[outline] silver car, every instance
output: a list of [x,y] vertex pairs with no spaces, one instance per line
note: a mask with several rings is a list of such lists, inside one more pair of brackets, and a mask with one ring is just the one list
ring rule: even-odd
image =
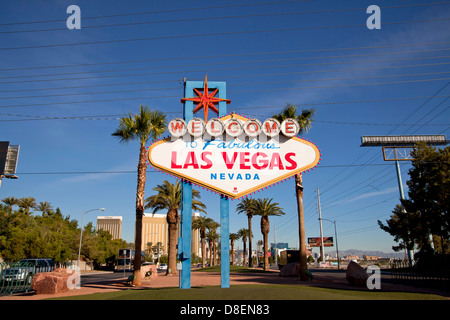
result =
[[21,282],[26,282],[27,284],[31,284],[32,279],[32,275],[30,273],[28,268],[22,267],[11,267],[13,268],[8,268],[2,271],[0,275],[0,280],[3,282],[12,282],[16,283]]

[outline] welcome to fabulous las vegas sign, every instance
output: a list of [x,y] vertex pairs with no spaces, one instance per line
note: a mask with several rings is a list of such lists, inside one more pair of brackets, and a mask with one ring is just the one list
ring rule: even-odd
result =
[[320,162],[320,152],[315,144],[298,137],[299,125],[294,119],[287,119],[280,124],[275,118],[266,119],[263,123],[256,119],[249,119],[233,113],[221,118],[214,118],[206,122],[199,118],[194,118],[187,122],[180,118],[171,119],[168,127],[171,137],[153,143],[148,150],[148,160],[152,166],[165,172],[233,199],[237,199],[282,181],[302,172],[314,168]]

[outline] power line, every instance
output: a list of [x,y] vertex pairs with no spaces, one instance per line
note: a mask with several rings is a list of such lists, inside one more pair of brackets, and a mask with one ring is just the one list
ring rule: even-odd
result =
[[[356,11],[363,11],[367,8],[350,8],[346,9],[336,9],[324,10],[302,11],[277,12],[254,14],[223,16],[193,18],[189,18],[166,20],[159,20],[145,21],[121,23],[98,25],[93,25],[83,26],[83,29],[101,28],[110,27],[116,27],[131,26],[151,24],[172,23],[195,21],[215,20],[224,19],[238,19],[260,17],[291,15],[310,14],[345,12]],[[37,32],[67,31],[68,28],[50,28],[46,29],[22,30],[1,31],[0,34],[26,33]],[[436,3],[429,3],[421,4],[403,5],[380,7],[383,9],[402,8],[422,6],[427,6],[439,4],[449,4],[450,2],[440,2]],[[120,16],[128,15],[126,14],[121,14]]]
[[[400,77],[407,77],[429,75],[446,74],[450,73],[450,71],[441,71],[443,72],[421,73],[406,74],[386,75],[381,75],[361,77],[328,78],[322,79],[312,79],[298,80],[278,81],[264,82],[242,83],[237,83],[231,84],[228,86],[260,85],[269,84],[294,83],[306,82],[329,81],[338,81],[347,80],[379,78]],[[151,91],[170,90],[179,90],[181,87],[171,87],[169,88],[156,88],[136,89],[120,90],[97,92],[66,93],[62,94],[41,95],[33,96],[0,97],[0,99],[20,99],[39,98],[50,97],[73,96],[83,95],[102,94],[120,93],[139,92]]]
[[[411,58],[403,59],[378,60],[368,61],[333,62],[327,63],[305,64],[283,65],[275,65],[251,67],[213,69],[172,71],[150,73],[115,75],[70,78],[48,79],[26,80],[16,81],[0,82],[0,84],[30,83],[34,83],[54,81],[80,80],[106,78],[139,76],[156,75],[163,75],[171,73],[189,73],[200,72],[223,71],[253,69],[259,69],[283,67],[282,68],[304,66],[311,66],[332,64],[352,64],[363,63],[386,62],[429,59],[445,58],[448,56],[442,56],[438,57]],[[241,75],[228,76],[225,78],[235,78],[256,77],[280,75],[309,74],[321,73],[344,72],[376,70],[401,68],[424,67],[444,65],[450,64],[450,62],[443,62],[439,63],[435,63],[410,65],[372,67],[364,68],[342,69],[320,70],[304,71],[277,73]],[[67,89],[91,87],[144,84],[170,82],[182,82],[182,79],[175,79],[171,80],[148,81],[127,83],[105,84],[101,84],[85,86],[75,86],[51,88],[26,89],[18,90],[4,90],[0,92],[16,92],[31,91],[48,90]]]
[[[405,119],[397,126],[397,128],[413,115],[415,113],[419,110],[426,104],[430,101],[432,100],[430,99],[437,96],[437,94],[438,94],[447,87],[449,83],[447,83],[436,92],[435,93],[433,96],[423,103],[415,110]],[[333,188],[335,185],[340,183],[346,179],[349,175],[348,175],[336,183],[331,187],[329,187],[329,189]],[[445,99],[445,100],[438,104],[431,112],[448,99]],[[375,159],[375,154],[372,158],[372,161],[376,160]],[[353,172],[349,174],[353,176],[355,172]],[[341,173],[347,169],[349,168],[345,168],[345,169],[341,171]],[[395,128],[388,133],[390,134]],[[420,120],[415,123],[418,124]],[[360,157],[358,159],[362,157],[360,155]],[[357,170],[361,170],[361,167],[360,169]],[[336,174],[335,177],[337,176]]]
[[[320,86],[304,87],[285,88],[269,89],[247,90],[241,91],[231,91],[229,92],[237,93],[260,92],[276,91],[297,90],[324,88],[334,88],[356,86],[369,86],[374,85],[397,84],[427,82],[435,81],[450,80],[450,78],[437,78],[435,79],[409,80],[401,81],[385,82],[348,84]],[[95,100],[74,101],[54,102],[39,103],[15,105],[0,105],[0,108],[21,107],[26,107],[47,105],[61,105],[72,104],[87,103],[108,102],[115,101],[147,99],[153,99],[175,97],[179,97],[176,95],[171,96],[164,96],[142,97],[135,97],[111,99]]]
[[[258,3],[236,4],[230,5],[212,6],[206,7],[188,8],[170,9],[154,11],[115,14],[98,16],[83,16],[83,19],[113,18],[117,17],[126,16],[144,15],[151,14],[167,13],[174,12],[181,12],[201,10],[220,9],[236,7],[251,6],[265,5],[274,4],[282,4],[300,2],[307,2],[312,0],[292,0],[290,1],[282,1],[262,2]],[[31,24],[45,23],[54,22],[65,22],[67,19],[55,19],[53,20],[45,20],[37,21],[19,22],[5,23],[1,23],[0,26],[14,25]]]
[[[17,175],[54,175],[77,174],[116,174],[133,173],[137,173],[137,170],[119,170],[115,171],[57,171],[51,172],[53,171],[39,172],[19,172],[15,174]],[[322,166],[321,164],[320,168],[330,168],[347,166],[346,164],[343,164],[339,165],[330,165]],[[147,173],[159,173],[162,171],[158,170],[149,169],[148,168]],[[374,164],[372,165],[368,165],[371,166],[383,166],[388,164]],[[355,166],[367,166],[364,164],[359,164]],[[318,169],[319,167],[315,168]]]
[[[199,34],[201,33],[191,34],[175,35],[147,37],[128,39],[106,40],[101,41],[83,42],[74,43],[54,44],[32,46],[12,47],[8,47],[0,48],[0,51],[18,50],[25,49],[49,48],[60,47],[64,47],[101,44],[121,43],[128,42],[142,41],[185,38],[193,38],[209,36],[220,36],[244,34],[250,34],[276,32],[297,31],[305,30],[324,29],[346,28],[355,27],[365,27],[367,24],[354,24],[350,25],[342,25],[326,26],[308,27],[273,29],[239,31],[237,31],[207,33]],[[429,19],[409,21],[387,22],[383,22],[383,25],[391,25],[416,23],[437,22],[448,21],[450,18],[437,18],[435,19]]]
[[[82,74],[117,72],[131,71],[155,69],[178,68],[218,65],[235,64],[242,64],[268,62],[291,61],[301,60],[320,59],[350,58],[383,55],[390,55],[420,53],[442,51],[448,51],[450,48],[441,48],[441,49],[405,51],[395,52],[382,52],[374,53],[354,54],[346,55],[324,56],[303,57],[270,59],[263,60],[231,61],[225,61],[208,63],[185,65],[158,66],[123,69],[103,70],[76,72],[62,73],[44,74],[30,75],[8,76],[0,76],[1,79],[27,78],[34,77],[70,76]],[[450,56],[432,57],[414,58],[417,59],[424,59],[447,58]],[[338,62],[344,64],[349,62]]]
[[65,65],[45,66],[26,67],[14,68],[0,68],[0,71],[26,70],[33,69],[59,68],[102,65],[135,63],[148,62],[174,61],[177,60],[200,59],[217,58],[254,55],[265,55],[280,54],[295,53],[318,52],[341,51],[351,50],[376,49],[394,48],[414,46],[421,46],[436,45],[449,44],[450,42],[431,42],[433,43],[402,44],[371,46],[354,47],[334,48],[310,49],[296,50],[280,51],[262,52],[240,53],[224,54],[216,55],[198,56],[182,57],[168,58],[148,59],[138,60],[116,61],[107,62],[89,63]]
[[[450,95],[445,95],[443,96],[429,96],[411,97],[389,98],[384,98],[371,100],[337,101],[320,102],[310,103],[299,103],[293,105],[300,106],[313,106],[318,105],[341,104],[364,103],[380,102],[395,101],[407,100],[426,99],[433,98],[450,97]],[[64,117],[50,117],[31,115],[21,115],[5,113],[0,113],[0,115],[8,116],[25,117],[35,117],[37,120],[43,118],[44,120],[61,119],[71,119],[82,120],[86,118],[86,120],[90,119],[109,120],[115,120],[119,117],[121,117],[124,115],[100,115]],[[403,122],[398,124],[369,123],[344,122],[328,121],[322,121],[314,120],[314,122],[323,123],[332,123],[350,125],[366,125],[389,126],[416,126],[420,124],[404,124]],[[285,107],[280,105],[281,106],[269,106],[249,107],[245,107],[239,108],[239,111],[243,110],[256,109],[263,109],[268,108],[272,109]],[[431,124],[428,126],[433,126],[446,125],[448,124]],[[175,112],[165,111],[165,113],[179,113]],[[1,121],[16,121],[14,120],[0,120]]]

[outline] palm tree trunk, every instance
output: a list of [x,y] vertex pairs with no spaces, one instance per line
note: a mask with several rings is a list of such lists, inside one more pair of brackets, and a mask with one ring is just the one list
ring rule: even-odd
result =
[[217,265],[217,261],[216,246],[216,240],[213,240],[213,258],[214,262],[213,264],[214,266]]
[[248,216],[248,220],[249,238],[249,255],[248,259],[249,263],[249,267],[253,267],[252,254],[252,226],[251,221],[252,215]]
[[303,197],[302,173],[295,175],[295,188],[296,192],[298,213],[299,231],[299,243],[300,249],[299,247],[300,263],[300,278],[303,282],[309,279],[307,275],[307,269],[306,248],[305,231],[304,220]]
[[206,244],[205,237],[203,236],[201,237],[202,253],[202,268],[204,268],[206,263]]
[[209,266],[213,266],[212,255],[212,242],[210,238],[208,241],[209,257]]
[[264,261],[264,270],[268,270],[268,264],[269,266],[268,257],[268,234],[270,229],[269,218],[268,216],[261,216],[261,231],[263,235],[263,239]]
[[141,286],[141,266],[142,234],[142,220],[144,212],[144,198],[145,194],[146,174],[147,163],[146,160],[146,151],[145,144],[141,144],[140,149],[138,168],[137,190],[136,195],[136,213],[135,236],[135,251],[134,270],[134,274],[133,285]]
[[243,239],[243,265],[244,267],[248,266],[246,264],[246,239]]
[[268,255],[268,233],[264,233],[263,237],[264,243],[264,269],[266,272],[269,268],[268,269],[269,264]]
[[178,219],[179,221],[178,212],[176,209],[170,209],[167,214],[167,218],[169,238],[168,251],[169,251],[168,258],[168,264],[167,275],[177,274],[176,263],[177,248],[176,247],[177,243],[177,239]]
[[231,246],[230,261],[230,265],[233,265],[234,257],[234,241],[231,242]]

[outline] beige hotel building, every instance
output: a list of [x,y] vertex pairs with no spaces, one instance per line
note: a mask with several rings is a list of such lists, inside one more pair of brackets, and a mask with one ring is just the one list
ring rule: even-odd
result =
[[[162,243],[161,255],[168,255],[168,225],[166,219],[166,214],[160,214],[144,213],[142,225],[142,249],[145,250],[147,249],[147,243],[151,242],[153,246],[156,246],[158,242]],[[200,234],[199,230],[191,230],[191,252],[200,257],[201,257],[201,253]],[[200,213],[194,212],[192,216],[192,220],[196,219],[197,216],[198,218]],[[177,239],[180,237],[180,226],[179,224]]]
[[120,216],[98,216],[97,219],[97,231],[102,230],[109,231],[112,236],[113,240],[117,239],[121,239],[122,235],[121,236],[122,226],[122,217]]

